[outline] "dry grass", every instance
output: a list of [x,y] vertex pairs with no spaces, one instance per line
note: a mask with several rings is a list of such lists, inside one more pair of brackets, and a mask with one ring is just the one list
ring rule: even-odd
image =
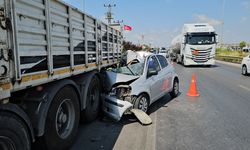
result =
[[242,58],[248,55],[249,53],[244,52],[240,51],[234,51],[227,49],[217,48],[216,51],[216,56],[224,56],[237,57],[241,57]]

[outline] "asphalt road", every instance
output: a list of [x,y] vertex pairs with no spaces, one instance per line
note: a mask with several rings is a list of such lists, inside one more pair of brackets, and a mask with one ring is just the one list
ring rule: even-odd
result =
[[[142,150],[187,150],[191,149],[198,150],[246,150],[250,150],[250,76],[246,77],[241,75],[241,69],[234,65],[228,65],[219,63],[212,67],[190,67],[186,68],[175,64],[176,71],[179,75],[180,79],[180,95],[176,98],[172,100],[168,94],[150,107],[150,116],[153,120],[153,124],[147,126],[143,126],[134,119],[133,116],[126,116],[119,122],[115,123],[107,119],[102,117],[93,123],[80,125],[78,137],[76,142],[71,150],[95,149]],[[187,97],[186,94],[188,91],[192,73],[195,73],[197,78],[197,86],[200,93],[200,97]]]

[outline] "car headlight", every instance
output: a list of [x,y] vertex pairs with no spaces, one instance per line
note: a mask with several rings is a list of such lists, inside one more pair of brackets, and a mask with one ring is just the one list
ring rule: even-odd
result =
[[118,85],[120,86],[113,87],[110,92],[109,94],[110,96],[114,96],[118,98],[119,99],[124,99],[124,97],[129,96],[131,92],[131,87],[127,85]]

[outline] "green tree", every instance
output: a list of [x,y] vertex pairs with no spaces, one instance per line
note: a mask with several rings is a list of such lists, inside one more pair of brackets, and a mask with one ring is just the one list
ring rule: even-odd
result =
[[142,45],[144,51],[150,51],[151,49],[150,45],[144,44],[143,43],[143,47]]
[[139,45],[133,44],[132,42],[128,41],[123,41],[123,51],[131,50],[138,51],[142,49],[143,48]]
[[241,41],[239,45],[242,50],[246,45],[247,43],[245,41]]

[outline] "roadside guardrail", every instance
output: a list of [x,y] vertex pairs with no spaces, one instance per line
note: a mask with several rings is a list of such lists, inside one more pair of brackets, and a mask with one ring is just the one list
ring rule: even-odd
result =
[[228,56],[221,56],[219,55],[218,57],[218,55],[214,58],[217,60],[219,60],[229,62],[236,63],[240,64],[243,58],[242,57]]

